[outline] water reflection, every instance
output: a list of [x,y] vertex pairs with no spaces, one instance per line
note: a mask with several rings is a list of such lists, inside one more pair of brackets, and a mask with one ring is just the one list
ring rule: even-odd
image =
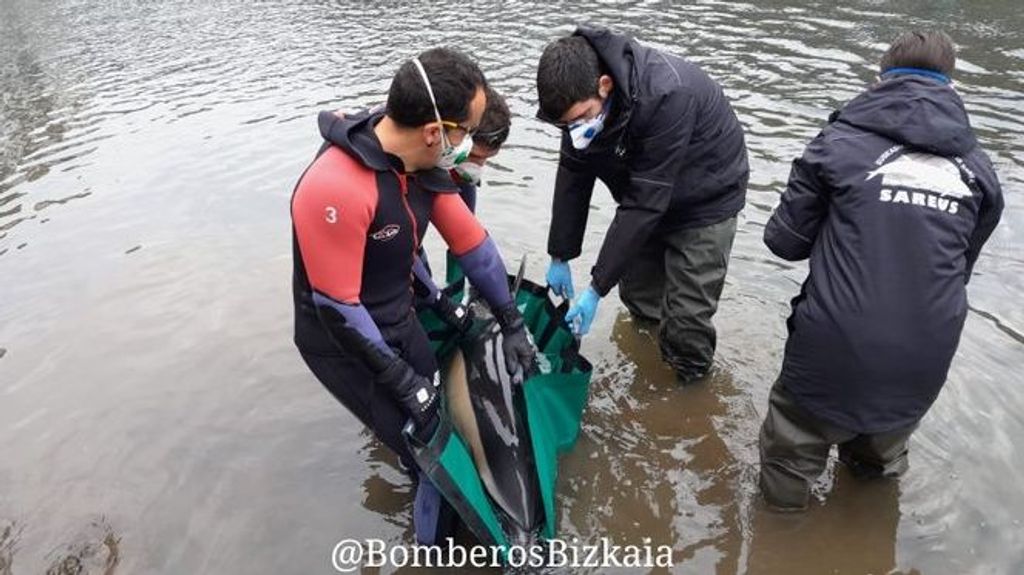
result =
[[751,575],[772,575],[782,573],[794,575],[816,575],[823,572],[822,555],[828,555],[828,571],[836,573],[889,573],[898,567],[895,548],[900,515],[898,482],[889,480],[859,481],[839,466],[826,505],[815,505],[806,513],[788,514],[769,511],[760,501],[753,505],[751,511],[751,542],[747,573]]
[[674,562],[685,571],[706,572],[720,568],[728,572],[739,571],[741,499],[737,497],[736,484],[742,468],[720,431],[722,420],[734,416],[727,400],[736,394],[730,374],[719,370],[700,385],[679,386],[673,371],[662,363],[651,333],[633,322],[628,313],[619,313],[610,335],[619,353],[613,362],[606,362],[594,378],[591,400],[580,445],[567,461],[563,472],[570,499],[565,523],[572,534],[587,542],[596,533],[622,545],[639,544],[648,537],[653,545],[675,546]]

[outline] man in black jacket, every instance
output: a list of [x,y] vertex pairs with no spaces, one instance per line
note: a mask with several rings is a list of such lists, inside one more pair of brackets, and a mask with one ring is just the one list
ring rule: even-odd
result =
[[545,48],[538,67],[539,118],[563,128],[548,247],[552,260],[547,280],[556,293],[570,298],[574,296],[568,261],[580,255],[595,179],[605,182],[619,207],[606,235],[587,290],[574,303],[568,315],[582,335],[588,331],[600,299],[619,283],[621,298],[634,317],[658,323],[662,355],[685,382],[702,376],[710,369],[715,347],[715,331],[711,320],[720,297],[739,212],[744,205],[749,169],[741,126],[720,87],[696,65],[607,30],[580,28],[571,36],[558,39]]
[[810,272],[793,304],[781,375],[772,390],[760,439],[762,492],[769,505],[795,510],[807,506],[810,486],[825,467],[831,445],[838,443],[840,458],[858,476],[896,476],[906,469],[908,437],[939,394],[958,343],[967,312],[966,284],[981,249],[998,222],[1004,202],[993,166],[976,141],[963,104],[949,79],[955,64],[954,46],[941,31],[901,35],[882,58],[880,80],[837,112],[793,166],[787,189],[763,232],[766,245],[778,256],[792,261],[810,258]]

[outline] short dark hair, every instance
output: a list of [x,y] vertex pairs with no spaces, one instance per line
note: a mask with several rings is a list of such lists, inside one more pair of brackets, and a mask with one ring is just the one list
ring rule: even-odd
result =
[[954,44],[949,36],[941,31],[911,31],[902,34],[894,41],[883,56],[880,62],[880,71],[884,74],[888,69],[906,67],[920,68],[939,72],[947,76],[951,76],[954,70],[956,60]]
[[543,120],[552,122],[556,121],[575,103],[598,96],[598,81],[602,73],[602,67],[597,53],[587,40],[581,36],[569,36],[555,40],[546,46],[539,61],[537,75],[537,86],[539,105],[538,117]]
[[[487,87],[486,80],[476,63],[463,53],[449,48],[434,48],[421,53],[418,57],[428,77],[442,119],[461,123],[469,117],[470,104],[478,89]],[[407,127],[416,127],[436,120],[429,93],[422,77],[414,62],[410,60],[400,66],[392,81],[387,98],[387,115],[397,123]]]
[[486,90],[486,107],[477,132],[474,136],[474,143],[478,143],[493,150],[499,149],[506,140],[509,134],[511,121],[511,114],[506,102],[502,96],[489,86]]

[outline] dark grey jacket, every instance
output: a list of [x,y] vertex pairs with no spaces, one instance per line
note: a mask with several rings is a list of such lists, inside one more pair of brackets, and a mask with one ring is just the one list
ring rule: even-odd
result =
[[574,150],[567,133],[563,133],[548,244],[549,255],[567,261],[580,255],[595,178],[607,184],[618,206],[592,274],[594,287],[603,296],[619,281],[636,249],[653,234],[714,224],[736,215],[744,204],[749,171],[742,129],[721,88],[697,66],[675,56],[642,45],[632,39],[601,29],[580,28],[575,32],[589,41],[614,80],[613,98],[606,127],[585,151]]
[[956,349],[967,312],[966,284],[982,247],[999,220],[1003,204],[1000,185],[989,159],[978,146],[960,97],[950,86],[917,75],[904,75],[880,82],[845,105],[793,164],[788,186],[764,233],[764,241],[776,255],[789,260],[810,259],[810,272],[793,304],[781,377],[783,386],[800,405],[826,420],[854,432],[877,433],[912,425],[922,417],[940,392]]

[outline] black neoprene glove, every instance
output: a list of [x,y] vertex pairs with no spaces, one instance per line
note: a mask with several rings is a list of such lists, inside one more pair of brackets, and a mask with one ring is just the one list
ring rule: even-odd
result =
[[495,316],[501,328],[503,336],[502,346],[507,370],[509,374],[515,374],[521,370],[524,379],[536,370],[536,350],[527,330],[523,318],[513,301],[495,312]]
[[439,420],[438,411],[440,399],[438,390],[430,379],[416,373],[408,363],[399,357],[393,357],[385,369],[377,374],[377,384],[385,388],[408,414],[415,424],[415,433],[420,439],[427,441],[432,437]]
[[425,441],[431,438],[438,422],[438,410],[439,400],[438,391],[431,380],[416,373],[409,364],[396,353],[389,354],[355,330],[349,327],[343,315],[330,306],[319,306],[318,312],[328,329],[330,336],[339,347],[349,350],[362,358],[368,368],[375,376],[376,383],[384,388],[408,414],[415,424],[415,433]]
[[450,298],[443,293],[439,291],[436,299],[431,306],[437,315],[448,325],[457,330],[460,334],[464,334],[472,327],[474,319],[474,315],[470,308],[460,304],[457,304]]

